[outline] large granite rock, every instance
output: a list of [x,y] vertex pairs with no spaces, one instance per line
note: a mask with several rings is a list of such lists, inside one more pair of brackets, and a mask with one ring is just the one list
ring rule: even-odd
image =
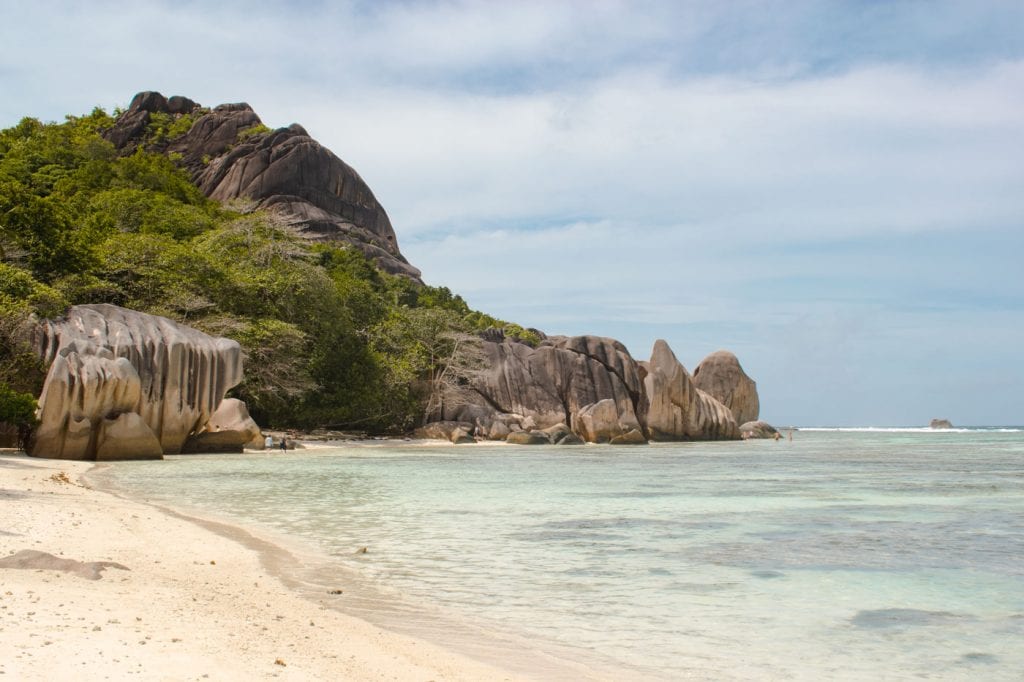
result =
[[[505,440],[517,431],[549,430],[552,443],[566,436],[565,429],[586,442],[642,443],[650,440],[699,440],[740,438],[736,420],[728,407],[698,388],[663,340],[657,343],[650,363],[637,363],[622,344],[612,339],[593,336],[544,338],[535,348],[492,332],[481,340],[485,369],[472,381],[469,392],[462,386],[456,400],[444,401],[438,418],[476,424],[478,433]],[[733,391],[746,406],[757,404],[756,387],[735,381],[742,389]]]
[[256,132],[263,123],[247,103],[223,104],[209,111],[184,97],[172,97],[168,100],[157,92],[137,93],[130,106],[103,135],[124,153],[134,150],[143,139],[152,114],[191,115],[196,119],[187,133],[162,144],[163,151],[177,156],[206,196],[222,201],[241,198],[254,200],[257,206],[274,211],[282,220],[313,241],[334,240],[350,243],[372,259],[381,269],[419,281],[420,271],[408,263],[398,248],[396,237],[386,212],[357,172],[313,139],[297,124],[267,132]]
[[124,412],[112,418],[103,419],[100,425],[96,448],[96,461],[103,461],[137,459],[161,459],[163,454],[162,447],[156,436],[139,414],[132,412]]
[[713,397],[696,387],[689,374],[678,360],[666,342],[659,339],[654,345],[650,362],[646,366],[646,375],[644,382],[647,402],[646,423],[649,438],[657,441],[739,439],[739,431],[731,410]]
[[767,422],[758,420],[759,421],[751,421],[743,423],[739,428],[741,438],[745,440],[752,439],[780,439],[781,435],[776,428],[772,426]]
[[260,438],[261,432],[259,427],[249,414],[246,404],[240,400],[232,398],[223,399],[206,424],[188,437],[182,449],[183,453],[209,453],[242,452],[248,444]]
[[590,413],[585,409],[607,399],[611,406],[601,408],[614,413],[617,434],[641,428],[636,409],[643,390],[636,363],[622,344],[612,339],[593,336],[545,338],[536,348],[513,340],[481,340],[485,369],[476,379],[468,395],[463,391],[458,400],[444,405],[440,416],[448,420],[460,420],[478,424],[482,433],[505,434],[518,430],[543,429],[564,423],[581,436],[583,414]]
[[728,351],[721,350],[713,353],[705,358],[693,372],[693,384],[699,389],[710,395],[730,409],[737,424],[756,421],[759,415],[759,400],[755,383],[743,370],[736,356]]
[[35,348],[49,369],[39,402],[39,423],[30,445],[30,454],[44,457],[76,459],[151,457],[180,452],[188,436],[209,423],[228,390],[242,380],[241,347],[234,341],[210,336],[167,319],[105,304],[73,306],[62,319],[41,321],[35,332]]

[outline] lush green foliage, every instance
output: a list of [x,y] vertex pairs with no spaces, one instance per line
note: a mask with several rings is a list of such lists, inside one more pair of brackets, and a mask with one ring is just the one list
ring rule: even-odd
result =
[[[99,134],[114,121],[99,108],[86,117],[70,117],[62,124],[44,124],[29,118],[0,134],[0,389],[15,393],[38,394],[42,374],[21,333],[31,316],[56,316],[69,304],[106,302],[170,317],[203,330],[239,340],[246,353],[246,379],[235,391],[265,425],[324,426],[382,431],[409,429],[423,414],[432,383],[459,373],[447,371],[469,334],[496,325],[528,342],[537,340],[530,332],[470,309],[466,302],[448,289],[424,286],[382,273],[353,248],[339,244],[311,244],[266,214],[233,210],[206,199],[172,160],[154,150],[187,131],[193,122],[188,116],[153,115],[148,128],[149,144],[122,158]],[[268,132],[258,125],[242,135]]]
[[31,427],[36,423],[35,412],[37,406],[35,398],[29,393],[16,391],[4,384],[0,383],[0,423],[10,424],[19,427]]

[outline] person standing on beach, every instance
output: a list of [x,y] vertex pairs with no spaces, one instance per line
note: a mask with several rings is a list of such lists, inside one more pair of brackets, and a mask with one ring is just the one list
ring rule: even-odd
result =
[[281,437],[280,445],[280,449],[283,451],[287,451],[287,438],[284,436]]
[[270,450],[273,446],[273,438],[271,435],[267,435],[265,439],[265,448]]

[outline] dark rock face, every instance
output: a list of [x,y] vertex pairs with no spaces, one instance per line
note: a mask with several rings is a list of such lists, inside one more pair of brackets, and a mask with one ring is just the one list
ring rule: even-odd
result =
[[486,368],[465,391],[444,404],[438,418],[475,424],[477,432],[492,438],[522,443],[532,439],[531,433],[539,433],[550,442],[561,442],[568,434],[587,442],[620,444],[667,440],[737,439],[740,434],[731,410],[697,386],[663,341],[657,343],[650,363],[637,363],[622,344],[612,339],[592,336],[545,338],[536,348],[490,334],[481,341]]
[[248,103],[224,104],[207,111],[189,99],[177,96],[167,99],[155,91],[137,94],[128,109],[104,136],[123,152],[130,152],[141,142],[152,113],[179,115],[190,114],[196,118],[189,132],[165,145],[163,152],[181,154],[182,163],[205,194],[220,201],[245,198],[254,200],[260,208],[270,209],[302,235],[315,241],[336,240],[352,244],[373,260],[383,270],[419,281],[420,272],[401,255],[389,217],[357,172],[314,140],[297,124],[271,131],[249,135],[243,134],[262,123]]
[[755,382],[746,375],[735,355],[728,351],[718,351],[706,357],[693,372],[694,385],[699,389],[711,395],[731,410],[737,424],[756,421],[759,415],[759,402]]

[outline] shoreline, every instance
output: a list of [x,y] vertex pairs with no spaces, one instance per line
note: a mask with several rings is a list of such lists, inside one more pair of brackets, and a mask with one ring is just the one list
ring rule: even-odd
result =
[[[32,458],[8,451],[0,454],[0,501],[5,511],[0,532],[0,561],[28,549],[41,568],[0,567],[0,675],[12,680],[87,679],[123,678],[128,675],[164,680],[238,679],[455,680],[513,680],[529,678],[475,659],[441,645],[379,627],[366,620],[309,599],[272,562],[292,560],[288,551],[238,526],[199,518],[83,485],[82,479],[96,463]],[[71,570],[84,567],[99,576],[93,580]]]

